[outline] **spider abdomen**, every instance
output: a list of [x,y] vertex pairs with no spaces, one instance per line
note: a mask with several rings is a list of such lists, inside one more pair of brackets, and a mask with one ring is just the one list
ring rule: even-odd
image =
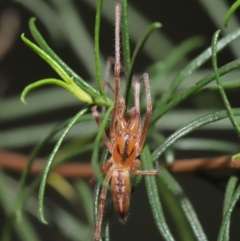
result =
[[127,214],[128,214],[130,200],[131,194],[131,186],[129,172],[126,170],[121,170],[117,169],[113,171],[111,183],[111,188],[114,206],[117,213],[118,213],[120,221],[124,224],[127,218]]

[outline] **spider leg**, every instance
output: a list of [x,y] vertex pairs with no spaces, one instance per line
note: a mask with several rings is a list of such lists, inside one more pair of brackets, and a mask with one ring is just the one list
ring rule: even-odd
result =
[[105,74],[103,85],[104,85],[105,93],[108,88],[113,92],[114,92],[114,90],[109,81],[109,79],[111,71],[111,67],[114,65],[115,61],[114,57],[110,57],[112,56],[108,57],[106,65]]
[[[111,68],[114,64],[115,66],[115,58],[111,56],[107,58],[106,64],[105,75],[103,84],[105,92],[106,94],[107,90],[108,89],[110,89],[114,94],[114,89],[110,83],[109,81],[111,70]],[[121,64],[121,69],[123,72],[124,68]]]
[[[98,126],[102,125],[101,124],[101,120],[99,114],[97,110],[97,106],[93,106],[92,109],[92,113],[95,120]],[[105,145],[111,154],[112,147],[112,144],[111,143],[108,139],[105,131],[103,131],[102,138],[103,141]]]
[[157,175],[159,172],[159,166],[157,161],[156,163],[156,168],[153,170],[141,170],[137,169],[139,168],[141,164],[139,160],[137,159],[135,159],[131,167],[130,166],[130,171],[136,175]]
[[[108,170],[112,164],[113,162],[112,158],[109,159],[102,165],[101,170],[104,176],[108,171]],[[97,180],[95,176],[93,176],[89,181],[90,184],[94,184]]]
[[110,167],[113,163],[113,161],[112,157],[110,158],[105,162],[101,168],[103,174],[105,175]]
[[147,105],[146,110],[146,114],[144,122],[140,139],[138,150],[138,154],[140,154],[141,151],[144,145],[144,144],[146,137],[147,131],[151,116],[152,112],[152,108],[151,97],[150,91],[149,78],[147,73],[144,73],[143,76],[144,83],[145,85],[146,99]]
[[[101,233],[102,222],[104,210],[105,202],[106,201],[107,189],[106,187],[103,187],[101,191],[100,196],[98,212],[98,216],[96,226],[94,237],[94,240],[97,241],[100,239]],[[105,177],[105,182],[108,184],[110,182],[112,175],[113,172],[113,168],[110,168],[107,173]]]
[[138,112],[140,116],[140,83],[139,79],[135,76],[133,76],[134,86],[134,93],[135,107],[137,114]]
[[139,79],[135,76],[133,76],[133,78],[134,86],[133,84],[134,90],[134,97],[135,105],[130,111],[130,117],[128,121],[133,124],[136,128],[135,127],[133,131],[133,129],[129,127],[132,131],[138,140],[140,140],[141,132],[141,125],[140,108],[140,83]]

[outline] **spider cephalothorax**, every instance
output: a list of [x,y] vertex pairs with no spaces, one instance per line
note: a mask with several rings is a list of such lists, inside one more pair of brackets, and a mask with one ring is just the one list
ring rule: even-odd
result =
[[[115,96],[113,109],[110,126],[110,140],[104,131],[102,138],[104,143],[111,155],[111,156],[102,167],[102,171],[105,176],[105,182],[108,183],[111,181],[111,190],[115,209],[119,216],[121,222],[125,223],[128,213],[131,191],[130,172],[139,175],[157,175],[159,172],[158,168],[154,170],[139,170],[140,162],[137,158],[141,152],[144,144],[152,110],[149,82],[148,74],[144,73],[142,78],[145,86],[146,98],[147,103],[145,121],[144,119],[143,127],[141,126],[140,105],[139,101],[140,93],[140,82],[136,77],[133,79],[134,83],[134,93],[135,105],[129,112],[127,116],[124,113],[126,109],[125,102],[120,93],[120,71],[121,67],[120,60],[120,29],[121,7],[119,3],[116,4],[116,16],[115,39],[115,61],[114,80],[115,84],[114,93]],[[94,238],[96,241],[100,239],[103,214],[107,191],[107,187],[103,187],[100,194],[99,206],[99,210]],[[95,105],[92,109],[93,115],[98,125],[100,125],[101,121]]]

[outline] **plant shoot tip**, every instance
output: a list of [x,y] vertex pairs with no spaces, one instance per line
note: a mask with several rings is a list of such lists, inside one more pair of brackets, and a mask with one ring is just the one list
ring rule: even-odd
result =
[[21,101],[25,106],[27,104],[25,100],[25,96],[21,96],[20,101],[21,99]]

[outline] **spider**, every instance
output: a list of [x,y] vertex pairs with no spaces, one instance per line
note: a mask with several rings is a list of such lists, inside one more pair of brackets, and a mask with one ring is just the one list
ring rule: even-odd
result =
[[[133,78],[134,84],[134,97],[135,105],[129,112],[128,116],[125,115],[126,107],[124,99],[120,94],[120,72],[121,68],[120,59],[120,29],[121,7],[120,3],[117,3],[115,9],[116,18],[115,33],[115,55],[114,78],[115,85],[114,92],[114,104],[110,126],[110,141],[105,132],[103,132],[102,139],[111,156],[101,168],[102,172],[105,176],[105,182],[108,184],[111,180],[111,190],[115,209],[119,216],[120,222],[125,223],[127,218],[131,194],[130,172],[137,175],[157,175],[159,172],[158,167],[154,170],[139,170],[140,162],[137,158],[140,154],[143,148],[149,123],[152,111],[152,107],[151,100],[148,74],[143,74],[143,79],[145,87],[147,106],[145,119],[142,128],[141,125],[140,106],[139,102],[140,92],[140,81],[135,77]],[[101,229],[105,202],[107,191],[107,187],[102,187],[99,203],[99,209],[94,238],[95,241],[99,241],[101,234]],[[101,121],[96,105],[92,109],[93,116],[100,127]]]

